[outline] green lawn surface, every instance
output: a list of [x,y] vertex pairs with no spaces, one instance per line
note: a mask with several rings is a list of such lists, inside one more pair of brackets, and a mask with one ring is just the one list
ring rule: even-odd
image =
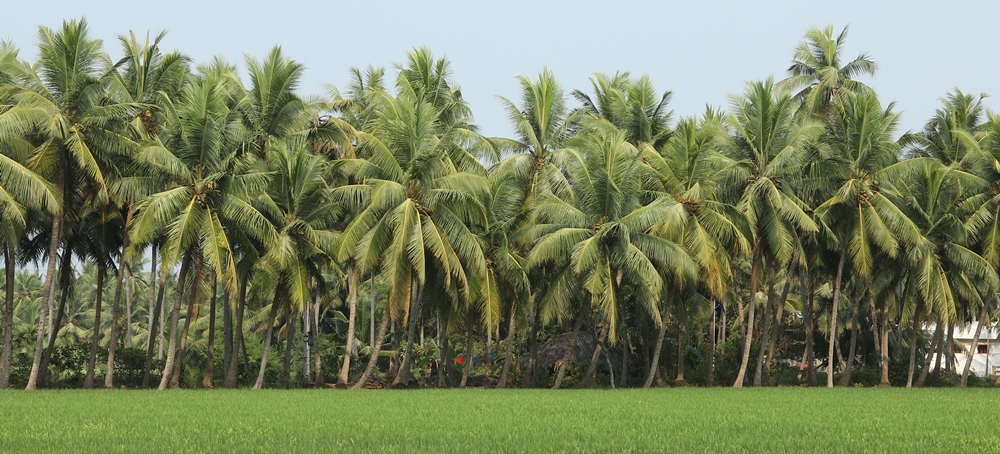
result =
[[643,390],[380,390],[350,391],[327,389],[304,390],[94,391],[0,391],[0,452],[562,452],[1000,452],[1000,389],[813,389],[799,388],[731,389],[680,388]]

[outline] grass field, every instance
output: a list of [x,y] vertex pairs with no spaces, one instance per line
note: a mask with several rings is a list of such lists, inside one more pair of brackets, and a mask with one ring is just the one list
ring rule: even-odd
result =
[[1000,392],[990,389],[707,389],[671,389],[602,391],[490,390],[348,391],[337,390],[102,391],[0,392],[0,452],[473,452],[569,451],[604,452],[729,452],[733,451],[806,452],[1000,452]]

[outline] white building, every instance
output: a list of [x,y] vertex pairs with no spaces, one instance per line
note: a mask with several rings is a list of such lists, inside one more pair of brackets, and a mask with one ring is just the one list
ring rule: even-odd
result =
[[[954,335],[955,361],[955,370],[960,374],[963,370],[970,351],[974,355],[971,367],[971,373],[978,376],[993,375],[1000,375],[1000,330],[995,324],[990,326],[983,326],[978,341],[973,340],[977,326],[977,322],[966,325],[955,327]],[[932,335],[936,328],[935,324],[927,324],[924,329]],[[932,364],[938,358],[932,357]]]

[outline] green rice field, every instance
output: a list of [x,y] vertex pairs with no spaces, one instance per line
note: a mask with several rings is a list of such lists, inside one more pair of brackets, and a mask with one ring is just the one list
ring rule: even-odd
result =
[[1000,391],[989,389],[717,389],[686,388],[643,390],[432,390],[386,391],[302,390],[124,391],[10,391],[0,393],[0,452],[654,452],[1000,452]]

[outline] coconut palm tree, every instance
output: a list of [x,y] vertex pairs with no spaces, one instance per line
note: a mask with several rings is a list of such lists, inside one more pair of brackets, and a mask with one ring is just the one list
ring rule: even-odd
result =
[[[845,258],[849,258],[851,268],[856,277],[864,281],[867,289],[853,298],[851,343],[847,359],[853,361],[857,339],[859,303],[870,290],[874,260],[880,251],[894,258],[899,252],[901,241],[911,245],[920,238],[917,228],[897,205],[892,187],[885,182],[888,173],[899,169],[891,167],[897,162],[899,149],[892,137],[897,123],[898,115],[892,111],[892,103],[883,109],[876,95],[871,92],[845,95],[837,108],[838,135],[831,137],[836,155],[832,157],[840,168],[836,170],[836,188],[830,198],[817,207],[816,212],[825,229],[838,239],[840,254],[834,282],[834,297],[832,305],[830,349],[836,341],[836,324]],[[851,364],[841,380],[843,386],[849,385]],[[832,386],[832,373],[827,375],[827,385]]]
[[[275,300],[287,302],[287,317],[290,321],[312,298],[314,281],[322,278],[320,268],[331,260],[329,255],[334,249],[338,235],[331,229],[340,216],[340,207],[330,202],[329,190],[324,180],[324,161],[322,157],[309,154],[301,144],[297,149],[279,145],[271,148],[268,162],[272,177],[268,190],[255,200],[255,205],[272,222],[278,237],[259,262],[260,269],[269,275],[278,277]],[[267,361],[267,349],[261,361],[261,368],[254,388],[260,388],[263,384],[263,375]],[[276,312],[280,308],[272,305],[270,310]]]
[[[422,292],[427,283],[428,268],[436,267],[446,293],[470,302],[470,274],[482,275],[485,263],[481,246],[473,229],[485,228],[487,218],[483,201],[489,191],[484,170],[472,150],[481,150],[483,139],[468,128],[465,122],[442,117],[442,111],[415,90],[409,79],[401,75],[397,82],[398,94],[395,98],[384,92],[378,102],[382,104],[371,133],[362,133],[359,152],[368,159],[346,159],[338,161],[345,173],[366,184],[343,186],[337,189],[342,197],[359,200],[364,208],[345,229],[343,241],[357,244],[355,257],[362,273],[380,267],[391,290],[387,310],[393,318],[403,316],[409,335],[402,366],[394,381],[398,384],[408,384],[415,330],[421,316]],[[373,370],[377,347],[365,373],[355,387],[363,386]]]
[[[650,147],[644,147],[642,156],[650,177],[645,179],[648,190],[657,197],[668,197],[675,202],[673,214],[653,229],[654,234],[668,237],[677,231],[675,241],[679,242],[699,265],[699,282],[716,298],[723,299],[726,294],[726,283],[731,282],[731,257],[750,254],[749,240],[753,235],[745,215],[734,206],[720,200],[716,191],[736,166],[736,161],[717,151],[727,141],[726,132],[719,113],[709,110],[703,119],[687,118],[681,120],[666,145],[658,151]],[[645,382],[646,388],[652,384],[659,355],[654,353],[652,366]],[[656,350],[660,348],[665,331],[665,323],[661,323]],[[661,321],[670,309],[664,305]]]
[[[513,188],[522,190],[517,191],[519,207],[517,214],[506,221],[512,225],[504,228],[513,234],[509,237],[521,257],[526,256],[532,244],[519,233],[531,225],[534,206],[541,195],[552,191],[563,193],[566,188],[565,178],[551,162],[554,151],[561,148],[571,133],[573,122],[566,105],[565,95],[551,71],[547,67],[534,79],[524,76],[517,76],[521,87],[521,104],[519,105],[504,96],[500,98],[508,116],[516,131],[516,143],[508,144],[515,152],[492,168],[491,173],[508,180]],[[528,299],[527,315],[529,326],[528,349],[530,353],[527,377],[522,381],[526,386],[534,385],[537,359],[538,317],[538,305],[535,297],[531,295]]]
[[233,253],[233,231],[239,232],[268,245],[276,236],[273,228],[264,215],[253,206],[250,199],[251,195],[263,192],[268,181],[267,175],[257,165],[257,157],[252,153],[240,152],[248,136],[242,124],[238,102],[242,88],[235,83],[234,68],[216,59],[211,65],[200,68],[202,74],[185,88],[177,109],[178,122],[168,148],[150,149],[145,158],[172,177],[172,187],[151,196],[139,205],[132,236],[136,244],[147,244],[162,231],[167,233],[163,248],[167,267],[182,261],[176,292],[177,300],[172,312],[170,344],[160,388],[165,388],[170,379],[174,363],[179,312],[188,271],[193,262],[197,265],[201,258],[232,295],[237,291],[236,262]]
[[[566,148],[556,152],[555,163],[564,169],[573,192],[569,199],[546,195],[536,208],[537,230],[542,234],[528,257],[529,268],[553,266],[553,279],[541,299],[550,317],[571,317],[575,320],[569,344],[573,345],[581,323],[594,310],[605,325],[611,342],[616,342],[623,286],[629,287],[635,300],[657,323],[661,323],[657,303],[665,286],[659,270],[667,270],[680,281],[697,278],[697,267],[680,245],[671,240],[650,234],[653,227],[668,217],[675,202],[664,196],[644,204],[639,199],[641,161],[639,150],[625,141],[625,134],[603,120],[595,120],[585,133],[571,139]],[[560,365],[554,388],[558,389],[563,379],[569,354],[569,349]],[[575,301],[581,302],[577,308],[568,307]]]
[[[13,106],[0,115],[0,136],[9,137],[31,135],[37,139],[29,167],[54,182],[64,209],[53,215],[48,248],[48,265],[45,289],[49,301],[55,297],[54,284],[57,250],[61,241],[66,213],[76,209],[66,202],[74,197],[79,203],[89,200],[100,202],[107,200],[106,176],[118,172],[117,164],[134,146],[127,133],[128,123],[138,109],[136,105],[117,101],[108,96],[103,72],[109,65],[100,40],[91,39],[85,19],[65,21],[60,30],[39,27],[39,61],[34,65],[15,59],[6,60],[3,71],[12,83],[5,86],[3,97],[13,100]],[[45,319],[49,316],[44,305],[39,321],[35,356],[27,388],[35,389],[45,340]]]
[[640,148],[646,143],[656,149],[662,148],[671,135],[669,124],[672,118],[673,111],[666,110],[673,94],[669,90],[658,96],[648,75],[634,80],[628,72],[608,76],[600,72],[591,77],[594,93],[593,97],[579,90],[574,90],[573,96],[583,104],[582,112],[607,120],[625,133],[627,141]]
[[808,161],[813,150],[810,146],[823,131],[822,125],[808,118],[794,119],[795,103],[787,91],[779,90],[770,78],[765,81],[748,82],[744,96],[731,98],[732,110],[726,122],[732,130],[731,156],[737,163],[721,194],[731,197],[738,209],[744,213],[753,231],[753,242],[751,254],[750,301],[741,365],[733,387],[741,387],[749,358],[755,308],[755,297],[759,287],[760,273],[765,256],[778,263],[786,263],[791,257],[799,232],[817,232],[818,227],[805,211],[807,207],[793,191],[793,181],[800,176],[801,163]]
[[833,25],[822,28],[812,27],[805,33],[805,40],[796,46],[793,56],[793,63],[788,69],[789,77],[781,81],[782,88],[797,92],[795,97],[806,111],[823,115],[832,121],[833,108],[843,93],[857,93],[863,91],[871,91],[870,87],[855,79],[862,75],[874,76],[878,68],[878,64],[865,53],[861,53],[854,60],[844,63],[843,49],[848,33],[847,25],[835,37]]

